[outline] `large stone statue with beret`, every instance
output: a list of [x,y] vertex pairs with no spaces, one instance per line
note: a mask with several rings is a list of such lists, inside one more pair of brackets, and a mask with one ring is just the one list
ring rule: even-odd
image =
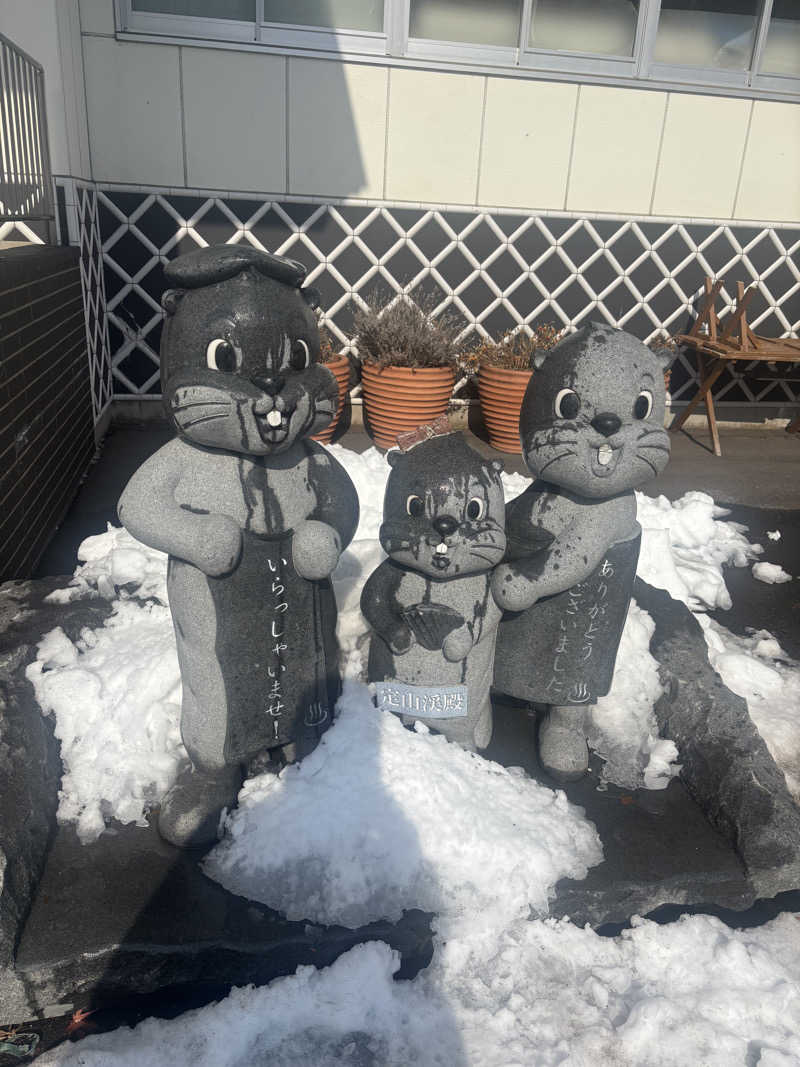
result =
[[669,438],[663,427],[665,404],[664,359],[633,336],[604,324],[590,323],[540,355],[522,405],[520,425],[523,458],[536,481],[507,507],[508,556],[493,574],[493,592],[505,612],[498,633],[494,678],[496,690],[544,707],[539,733],[539,755],[544,768],[559,781],[581,778],[589,766],[584,726],[587,709],[609,691],[636,570],[641,536],[634,490],[665,469],[669,456]]
[[313,310],[319,294],[301,286],[306,270],[301,264],[241,244],[200,249],[172,261],[164,271],[171,288],[162,298],[166,314],[161,346],[162,393],[177,436],[147,461],[132,478],[119,501],[120,520],[137,539],[169,554],[167,583],[183,684],[181,734],[192,762],[162,802],[158,828],[166,839],[180,846],[203,845],[215,839],[221,810],[233,804],[245,773],[271,763],[290,762],[311,751],[330,722],[340,688],[335,631],[336,608],[329,576],[358,524],[358,501],[351,479],[331,455],[308,437],[328,424],[336,409],[337,387],[332,374],[318,362],[319,339]]

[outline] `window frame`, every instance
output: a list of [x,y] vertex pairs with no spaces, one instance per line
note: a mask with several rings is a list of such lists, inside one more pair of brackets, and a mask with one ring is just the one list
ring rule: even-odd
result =
[[800,76],[764,73],[760,70],[774,0],[760,0],[749,70],[743,71],[656,63],[652,59],[661,9],[661,0],[640,0],[632,57],[530,48],[528,41],[533,0],[522,0],[519,36],[516,46],[495,46],[409,38],[410,0],[384,0],[384,31],[321,28],[265,22],[263,0],[256,0],[255,22],[134,12],[132,0],[114,0],[118,38],[184,41],[218,46],[247,47],[293,54],[374,62],[384,60],[395,64],[444,69],[534,77],[540,76],[642,89],[673,89],[686,92],[722,94],[800,102]]

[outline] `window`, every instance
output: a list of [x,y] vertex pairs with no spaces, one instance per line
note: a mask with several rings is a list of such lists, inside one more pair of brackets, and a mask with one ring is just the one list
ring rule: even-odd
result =
[[121,31],[205,40],[236,41],[317,53],[331,51],[348,56],[392,56],[393,60],[422,59],[433,66],[457,64],[460,69],[515,69],[549,73],[558,78],[589,76],[594,81],[686,86],[800,98],[800,3],[796,0],[116,0]]

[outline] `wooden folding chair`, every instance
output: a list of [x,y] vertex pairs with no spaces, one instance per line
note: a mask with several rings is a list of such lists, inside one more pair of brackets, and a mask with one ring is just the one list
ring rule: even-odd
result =
[[[687,334],[676,335],[675,341],[696,352],[701,377],[698,390],[685,409],[671,423],[670,432],[678,432],[701,401],[705,402],[707,418],[715,455],[722,456],[712,391],[712,387],[726,368],[739,360],[773,362],[800,362],[800,340],[790,339],[765,338],[755,334],[748,325],[746,316],[747,308],[756,290],[754,285],[746,291],[743,282],[737,282],[737,300],[733,310],[722,323],[715,312],[715,302],[723,284],[722,280],[713,281],[709,276],[705,278],[705,298],[697,318]],[[786,428],[793,432],[800,430],[800,415]]]

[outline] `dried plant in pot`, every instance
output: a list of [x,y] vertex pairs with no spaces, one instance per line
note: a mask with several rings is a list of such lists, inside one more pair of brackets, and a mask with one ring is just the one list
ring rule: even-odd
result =
[[337,408],[334,417],[329,425],[317,434],[313,435],[313,439],[322,443],[328,443],[332,440],[341,416],[350,388],[351,365],[348,356],[338,353],[335,340],[325,326],[320,326],[320,353],[319,362],[323,363],[333,374],[336,379],[339,392]]
[[462,360],[462,366],[468,372],[477,375],[481,409],[491,445],[499,451],[510,453],[520,453],[519,423],[521,404],[533,371],[533,360],[536,353],[554,347],[565,331],[547,323],[533,327],[530,333],[523,329],[506,335],[496,342],[486,338]]
[[447,411],[456,378],[458,347],[457,341],[458,323],[449,315],[434,317],[430,306],[421,306],[406,297],[399,297],[382,308],[375,301],[358,310],[355,316],[355,338],[362,364],[362,380],[364,407],[368,427],[376,444],[383,448],[395,447],[397,435],[430,422]]

